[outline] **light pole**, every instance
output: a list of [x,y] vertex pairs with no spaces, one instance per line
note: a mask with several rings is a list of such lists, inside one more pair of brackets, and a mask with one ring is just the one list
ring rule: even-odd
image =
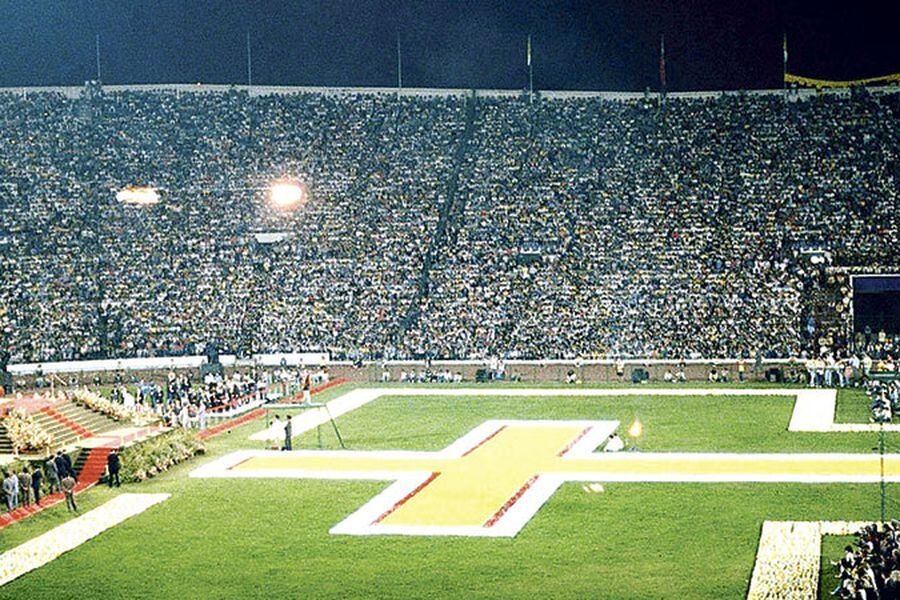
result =
[[884,419],[879,419],[879,442],[880,464],[880,517],[881,523],[885,523],[886,484],[885,479],[884,459],[885,451]]

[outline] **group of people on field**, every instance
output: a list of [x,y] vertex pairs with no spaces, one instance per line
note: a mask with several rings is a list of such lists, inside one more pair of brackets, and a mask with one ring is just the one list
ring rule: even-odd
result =
[[41,501],[44,489],[47,493],[64,492],[69,508],[76,511],[73,491],[77,482],[77,475],[69,455],[61,450],[47,458],[42,467],[26,463],[16,472],[12,470],[3,472],[2,489],[7,510],[12,511],[21,506],[41,505]]
[[837,586],[831,591],[831,595],[850,600],[900,600],[900,522],[892,520],[882,526],[870,525],[863,528],[858,534],[855,544],[846,546],[842,559],[832,562],[839,582]]

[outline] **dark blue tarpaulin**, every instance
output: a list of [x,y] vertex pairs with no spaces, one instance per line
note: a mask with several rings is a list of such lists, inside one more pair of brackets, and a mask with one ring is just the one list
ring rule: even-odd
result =
[[855,294],[895,292],[900,292],[900,274],[896,275],[884,276],[859,276],[853,278],[853,286]]

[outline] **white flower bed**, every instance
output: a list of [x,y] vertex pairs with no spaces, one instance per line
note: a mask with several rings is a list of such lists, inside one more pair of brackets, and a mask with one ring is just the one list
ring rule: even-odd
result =
[[123,404],[109,400],[99,394],[85,388],[69,393],[69,397],[74,403],[105,415],[111,418],[122,421],[130,421],[137,425],[144,425],[158,421],[159,417],[150,409],[142,405],[134,405],[128,408]]
[[75,548],[106,530],[168,498],[170,494],[121,494],[101,506],[63,524],[0,555],[0,586],[46,564],[62,554]]
[[766,521],[763,526],[747,600],[770,599],[815,600],[818,596],[818,583],[820,571],[821,537],[825,535],[852,535],[872,523],[857,521],[783,522]]
[[819,522],[789,522],[765,521],[763,526],[748,596],[748,600],[771,599],[784,599],[809,600],[817,597],[821,544],[821,527]]
[[34,421],[34,417],[14,408],[2,420],[13,446],[14,452],[37,452],[49,449],[53,441],[52,436]]

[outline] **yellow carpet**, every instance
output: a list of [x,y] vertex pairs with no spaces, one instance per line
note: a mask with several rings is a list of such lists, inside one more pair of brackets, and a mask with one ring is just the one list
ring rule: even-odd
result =
[[[251,458],[231,468],[238,471],[293,470],[336,474],[353,472],[432,473],[432,479],[413,494],[403,499],[379,518],[378,522],[386,525],[425,526],[483,526],[511,505],[536,475],[558,473],[598,480],[633,477],[635,481],[668,478],[685,481],[707,478],[711,480],[782,476],[797,480],[878,476],[881,464],[877,455],[819,455],[612,453],[565,459],[559,456],[585,429],[576,425],[536,426],[517,424],[502,429],[468,454],[459,458],[433,457],[401,457],[379,452],[329,453],[320,455],[314,452],[288,453]],[[885,459],[885,474],[889,477],[900,477],[900,457],[892,455]]]

